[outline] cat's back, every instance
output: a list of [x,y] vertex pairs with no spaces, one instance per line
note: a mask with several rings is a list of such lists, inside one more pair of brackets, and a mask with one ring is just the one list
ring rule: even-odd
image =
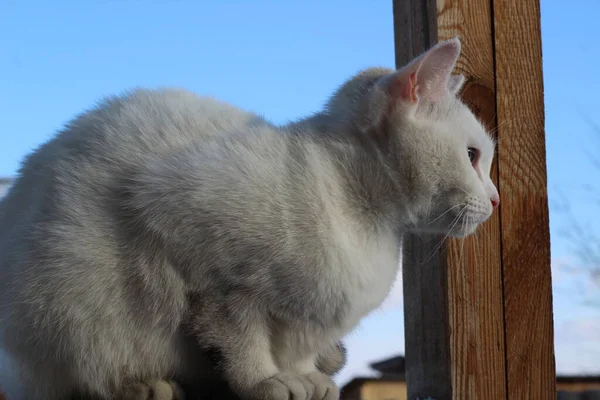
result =
[[58,198],[48,194],[58,187],[74,189],[95,184],[97,191],[129,173],[138,166],[166,153],[170,153],[230,132],[241,132],[257,125],[269,125],[266,121],[257,115],[209,97],[202,97],[183,89],[166,88],[157,90],[139,89],[105,99],[92,108],[80,114],[66,124],[61,131],[26,157],[11,192],[0,206],[0,219],[5,218],[4,211],[11,208],[9,203],[18,203],[21,210],[26,203],[42,199],[47,202]]
[[[90,257],[95,255],[106,260],[117,257],[115,231],[119,217],[114,205],[118,203],[124,181],[135,175],[139,167],[163,155],[215,137],[246,130],[253,126],[268,124],[261,117],[215,99],[199,96],[186,90],[167,88],[158,90],[137,89],[121,95],[108,98],[71,120],[57,135],[34,151],[25,159],[10,193],[0,203],[0,270],[10,266],[19,269],[17,264],[32,265],[23,255],[35,256],[43,248],[42,243],[63,243],[70,247],[69,252],[87,252]],[[58,253],[57,247],[53,245],[53,252]]]
[[153,90],[147,89],[137,89],[119,96],[105,99],[95,108],[82,114],[68,125],[66,130],[57,136],[57,140],[69,147],[70,143],[80,142],[87,145],[96,153],[105,153],[109,156],[138,157],[144,155],[160,154],[164,151],[171,151],[206,138],[225,135],[229,132],[239,132],[256,125],[267,125],[266,121],[257,115],[211,97],[204,97],[183,89],[166,88]]

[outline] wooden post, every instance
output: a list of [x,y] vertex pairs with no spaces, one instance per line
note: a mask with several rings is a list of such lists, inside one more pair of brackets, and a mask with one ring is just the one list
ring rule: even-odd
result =
[[501,213],[503,281],[504,289],[507,384],[508,398],[556,399],[553,329],[552,291],[550,269],[550,247],[545,145],[541,37],[539,0],[494,0],[493,9],[497,103],[497,112],[499,123],[499,160],[500,184],[504,202]]
[[[441,241],[442,237],[422,237],[411,235],[404,239],[403,272],[403,283],[405,318],[405,327],[406,371],[408,398],[430,396],[440,400],[451,398],[451,379],[448,312],[447,271],[445,246],[440,247],[438,253],[433,255],[437,243]],[[396,64],[398,68],[404,65],[437,42],[437,21],[435,0],[394,0],[393,5],[395,36]]]
[[[477,235],[464,241],[454,240],[449,242],[448,256],[450,308],[452,371],[453,394],[455,399],[507,399],[506,387],[504,321],[500,218],[502,210],[497,210]],[[463,50],[457,66],[457,72],[463,73],[468,79],[461,96],[490,131],[497,127],[494,61],[492,6],[491,1],[464,0],[438,2],[439,36],[441,40],[458,35],[462,38]],[[501,183],[498,178],[498,155],[492,169],[492,178],[501,192]],[[506,207],[501,193],[502,209]]]
[[474,237],[463,240],[450,240],[432,256],[439,237],[406,238],[403,276],[405,303],[405,326],[408,399],[430,396],[437,399],[556,399],[555,383],[547,194],[546,181],[539,0],[398,0],[394,0],[396,64],[400,67],[437,41],[459,36],[464,47],[456,70],[468,78],[461,96],[487,127],[499,134],[498,153],[491,174],[500,191],[501,207]]

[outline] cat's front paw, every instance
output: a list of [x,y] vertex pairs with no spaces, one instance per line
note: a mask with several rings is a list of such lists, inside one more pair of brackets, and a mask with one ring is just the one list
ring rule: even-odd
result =
[[340,396],[339,388],[337,386],[330,376],[324,374],[319,372],[315,372],[305,375],[305,376],[311,383],[314,387],[313,397],[309,400],[338,400]]
[[262,382],[256,386],[248,396],[244,396],[244,400],[339,400],[339,391],[333,381],[327,376],[321,373],[316,372],[310,374],[304,375],[285,373],[278,374]]
[[122,388],[121,392],[117,398],[119,400],[184,400],[184,395],[182,390],[174,381],[156,380],[158,381],[144,382],[133,382],[128,384]]
[[243,397],[244,400],[312,400],[312,395],[314,391],[314,387],[309,380],[300,375],[287,373],[279,373],[261,382],[252,389],[250,393]]

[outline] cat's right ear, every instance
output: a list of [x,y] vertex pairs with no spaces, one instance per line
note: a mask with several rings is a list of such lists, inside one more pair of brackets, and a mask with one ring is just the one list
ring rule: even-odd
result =
[[464,77],[451,75],[461,51],[461,45],[458,37],[440,43],[424,53],[399,70],[383,78],[379,83],[394,103],[401,102],[410,106],[417,107],[421,101],[426,101],[432,103],[438,102],[448,95],[455,95],[464,82]]

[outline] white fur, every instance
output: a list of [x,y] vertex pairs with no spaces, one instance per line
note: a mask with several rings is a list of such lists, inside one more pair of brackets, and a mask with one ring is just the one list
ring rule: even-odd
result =
[[[243,398],[266,400],[311,399],[313,391],[319,399],[336,400],[337,387],[317,366],[322,359],[344,360],[336,345],[361,319],[383,303],[398,272],[400,240],[406,232],[429,232],[457,236],[470,234],[491,215],[498,193],[489,176],[495,144],[467,107],[456,96],[466,80],[450,75],[461,50],[457,39],[441,43],[397,71],[375,67],[361,72],[339,87],[322,112],[279,128],[248,112],[178,90],[138,91],[108,100],[75,119],[58,135],[28,157],[14,186],[0,205],[0,316],[4,327],[3,344],[23,370],[31,399],[56,400],[81,392],[108,399],[124,392],[130,377],[149,383],[173,377],[204,383],[212,373],[204,350],[218,350],[220,370],[229,387]],[[468,148],[477,148],[478,161],[469,161]]]

